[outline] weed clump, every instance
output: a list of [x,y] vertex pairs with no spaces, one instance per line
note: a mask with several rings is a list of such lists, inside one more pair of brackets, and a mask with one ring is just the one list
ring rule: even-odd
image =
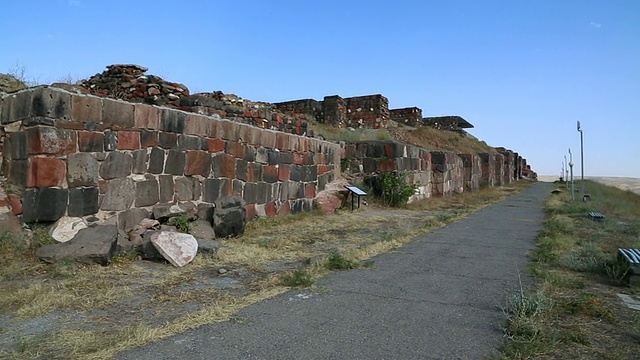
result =
[[326,267],[330,270],[345,270],[358,268],[359,266],[358,262],[347,258],[338,252],[334,251],[329,256],[326,263]]
[[308,287],[313,284],[313,280],[311,275],[308,271],[304,270],[296,270],[291,273],[284,275],[282,279],[283,286],[296,287]]

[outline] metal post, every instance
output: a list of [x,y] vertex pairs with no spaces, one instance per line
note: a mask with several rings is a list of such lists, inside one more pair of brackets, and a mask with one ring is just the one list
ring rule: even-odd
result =
[[584,201],[585,192],[584,173],[584,165],[583,144],[583,131],[580,126],[580,122],[578,120],[578,131],[580,132],[581,148],[581,194]]
[[573,176],[573,168],[574,164],[572,160],[572,154],[570,149],[569,148],[570,160],[569,165],[570,169],[571,183],[571,200],[575,200],[575,192]]
[[566,153],[564,156],[564,169],[566,173],[565,180],[565,188],[568,189],[569,189],[569,169],[568,167]]

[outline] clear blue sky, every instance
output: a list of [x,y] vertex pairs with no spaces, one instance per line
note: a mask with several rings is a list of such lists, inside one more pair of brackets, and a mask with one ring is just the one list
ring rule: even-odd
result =
[[580,171],[580,143],[575,121],[581,120],[585,138],[585,175],[640,177],[640,0],[530,0],[478,1],[474,0],[422,1],[335,0],[313,1],[241,1],[23,0],[0,2],[0,20],[5,32],[0,38],[0,72],[7,72],[18,63],[25,68],[27,76],[47,84],[69,76],[80,79],[103,71],[106,64],[134,63],[149,67],[149,73],[187,85],[192,92],[220,90],[253,100],[273,102],[338,94],[344,97],[380,93],[388,97],[392,108],[419,106],[425,116],[460,115],[476,126],[470,132],[493,146],[504,146],[522,154],[539,174],[559,175],[564,155],[571,146],[578,175]]

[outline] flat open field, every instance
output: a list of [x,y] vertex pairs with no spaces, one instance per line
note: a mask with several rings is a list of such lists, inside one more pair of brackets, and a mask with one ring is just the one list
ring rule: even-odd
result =
[[[599,177],[587,176],[586,178],[593,181],[618,188],[626,191],[630,191],[635,193],[640,194],[640,178],[622,177]],[[559,179],[557,176],[546,176],[539,176],[538,179],[540,181],[549,182],[553,182]]]

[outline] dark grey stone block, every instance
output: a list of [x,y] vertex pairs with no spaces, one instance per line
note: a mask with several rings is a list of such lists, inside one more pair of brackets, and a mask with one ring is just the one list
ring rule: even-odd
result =
[[118,141],[117,140],[116,132],[110,131],[105,131],[104,134],[104,151],[115,151],[117,148]]
[[99,209],[98,196],[99,192],[97,187],[89,187],[85,188],[73,188],[69,189],[69,194],[68,215],[74,217],[79,217],[97,213]]
[[172,202],[174,197],[174,181],[172,175],[160,175],[159,177],[160,193],[160,197],[159,201],[163,203]]
[[147,170],[147,158],[148,158],[146,149],[142,149],[144,150],[137,150],[133,151],[133,173],[140,174],[144,174]]
[[39,125],[54,126],[55,122],[54,123],[54,119],[46,117],[37,117],[33,118],[30,118],[23,120],[22,125],[25,126],[35,126]]
[[165,152],[162,148],[154,147],[151,151],[149,158],[149,163],[148,172],[154,174],[161,174],[164,169]]
[[280,151],[276,150],[269,150],[268,153],[268,164],[271,165],[275,165],[280,164]]
[[213,203],[220,197],[226,195],[222,192],[230,185],[230,179],[218,178],[211,179],[205,179],[203,189],[203,201]]
[[160,126],[162,131],[177,133],[183,133],[185,128],[186,114],[182,112],[174,110],[167,109],[163,109]]
[[172,149],[176,148],[177,144],[177,135],[173,133],[164,132],[160,132],[158,138],[160,147],[161,147],[165,149]]
[[169,150],[168,153],[166,162],[165,167],[165,173],[175,175],[183,175],[185,166],[185,158],[186,156],[184,152],[176,150]]
[[31,115],[34,116],[42,116],[65,120],[70,119],[71,105],[71,94],[66,92],[56,91],[50,88],[41,88],[33,92],[32,96]]
[[[180,134],[177,139],[177,144],[176,149],[179,150],[208,150],[208,143],[207,141],[202,141],[205,139],[200,137],[196,136]],[[205,148],[203,149],[203,143],[206,143],[207,145],[204,145]]]
[[107,181],[107,191],[101,205],[101,209],[107,211],[118,211],[125,210],[131,207],[135,199],[135,185],[133,180],[129,178],[118,178]]
[[11,133],[7,133],[6,135],[4,147],[4,156],[11,160],[18,160],[27,159],[27,140],[25,132],[15,132]]
[[119,178],[127,176],[131,174],[133,166],[133,158],[131,154],[119,151],[115,151],[109,153],[106,158],[102,163],[100,167],[100,176],[104,179],[108,180],[109,179]]
[[33,188],[26,190],[23,200],[23,221],[27,223],[36,222],[53,222],[64,216],[67,209],[68,199],[68,190],[55,188]]
[[144,181],[136,182],[135,201],[135,207],[141,207],[150,206],[158,203],[159,199],[159,185],[157,180],[153,179],[149,179]]

